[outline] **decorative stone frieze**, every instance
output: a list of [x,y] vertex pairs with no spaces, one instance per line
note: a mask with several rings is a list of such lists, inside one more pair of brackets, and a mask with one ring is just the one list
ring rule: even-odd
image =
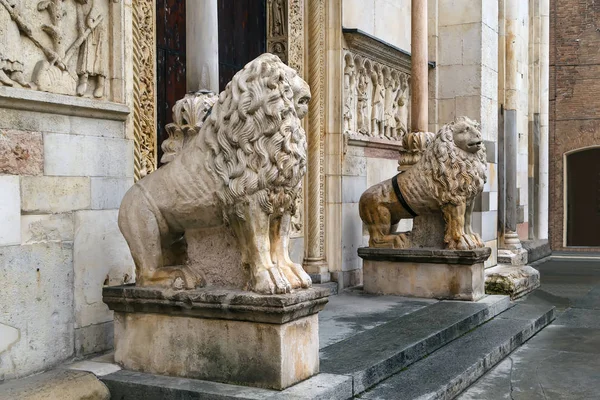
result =
[[363,135],[368,137],[383,138],[395,141],[401,141],[407,131],[409,112],[409,78],[407,73],[401,71],[347,50],[344,56],[344,110],[343,114],[344,128],[344,133],[350,135]]
[[[114,49],[109,39],[109,26],[121,26],[120,22],[122,6],[115,1],[89,0],[0,0],[0,86],[18,87],[62,94],[99,98],[111,98],[110,82],[112,78],[123,79],[109,75],[120,71],[111,64],[120,61],[120,56],[110,56]],[[119,7],[116,14],[113,6]]]

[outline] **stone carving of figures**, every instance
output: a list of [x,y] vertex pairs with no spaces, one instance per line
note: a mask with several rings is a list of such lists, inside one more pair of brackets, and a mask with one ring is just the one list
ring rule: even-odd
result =
[[358,78],[357,93],[357,118],[358,132],[362,134],[368,134],[369,130],[368,105],[369,100],[368,89],[367,74],[365,69],[361,68],[359,72]]
[[[23,74],[24,66],[21,56],[22,49],[20,45],[21,35],[18,27],[11,16],[11,12],[15,15],[19,15],[18,0],[4,0],[0,6],[0,83],[7,86],[14,86],[15,83],[27,88],[31,87],[30,83],[26,81]],[[11,8],[9,12],[7,7]]]
[[90,76],[96,79],[96,85],[93,93],[94,97],[99,98],[103,97],[106,78],[105,56],[106,52],[104,48],[106,39],[105,31],[103,25],[100,20],[101,16],[100,11],[96,4],[99,0],[77,0],[77,19],[78,35],[83,36],[88,29],[92,31],[80,47],[79,56],[77,67],[77,74],[79,78],[77,89],[77,94],[82,97],[87,91]]
[[397,132],[395,136],[398,140],[402,140],[404,135],[408,132],[407,123],[408,125],[408,110],[409,92],[409,88],[408,79],[406,74],[401,74],[400,77],[399,88],[397,92],[396,99],[396,111],[395,115],[396,123],[396,128]]
[[285,29],[284,25],[285,21],[285,7],[284,0],[272,0],[271,5],[271,36],[281,36],[285,35]]
[[355,69],[354,62],[351,57],[347,57],[344,72],[344,112],[343,116],[344,120],[344,132],[348,133],[353,131],[353,124],[355,111],[354,104]]
[[397,79],[388,73],[385,78],[385,110],[384,131],[384,135],[386,138],[393,139],[396,133],[395,111],[396,107],[396,96],[398,88],[398,84]]
[[382,135],[383,131],[382,127],[384,118],[384,112],[385,90],[383,73],[380,69],[373,72],[373,82],[374,86],[373,97],[373,105],[371,121],[372,121],[371,136],[378,137]]
[[285,63],[287,62],[287,59],[284,44],[280,42],[276,42],[272,45],[271,49],[271,53],[277,56]]

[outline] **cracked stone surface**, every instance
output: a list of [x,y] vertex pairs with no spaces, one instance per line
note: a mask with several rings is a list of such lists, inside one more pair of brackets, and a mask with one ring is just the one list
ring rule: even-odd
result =
[[546,262],[538,266],[541,274],[541,287],[521,301],[531,304],[554,304],[561,313],[554,322],[535,336],[505,359],[459,396],[458,400],[498,400],[502,399],[521,400],[552,400],[556,399],[575,400],[585,400],[598,398],[600,391],[600,261],[578,261],[561,259]]

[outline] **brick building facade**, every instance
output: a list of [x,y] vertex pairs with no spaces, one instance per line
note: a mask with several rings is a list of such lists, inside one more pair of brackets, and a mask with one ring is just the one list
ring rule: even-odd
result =
[[[550,19],[550,92],[549,96],[550,146],[550,188],[549,223],[550,243],[553,250],[597,251],[600,239],[597,222],[600,214],[598,206],[600,198],[600,180],[597,176],[600,162],[596,156],[588,157],[589,161],[572,166],[580,170],[568,170],[567,166],[578,158],[600,152],[600,87],[600,2],[593,0],[555,0],[551,2]],[[583,215],[584,222],[578,222],[578,211]],[[582,233],[586,240],[573,239]]]

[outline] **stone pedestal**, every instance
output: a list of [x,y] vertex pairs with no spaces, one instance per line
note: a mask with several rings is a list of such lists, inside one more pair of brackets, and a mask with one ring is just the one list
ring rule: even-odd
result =
[[394,249],[360,248],[357,253],[363,260],[363,272],[364,290],[369,293],[399,295],[404,296],[459,300],[477,301],[484,296],[484,278],[483,263],[491,254],[491,248],[463,251],[435,249]]
[[528,261],[528,253],[526,249],[521,248],[513,250],[498,249],[498,265],[485,271],[485,279],[486,293],[491,294],[501,294],[508,295],[513,299],[521,297],[531,292],[540,286],[540,275],[538,271],[530,266],[526,265]]
[[188,291],[177,291],[129,286],[103,288],[104,301],[115,313],[115,361],[126,369],[162,375],[176,376],[281,390],[317,374],[319,370],[318,313],[327,302],[328,290],[313,288],[285,295],[261,295],[250,292],[233,290],[203,289]]

